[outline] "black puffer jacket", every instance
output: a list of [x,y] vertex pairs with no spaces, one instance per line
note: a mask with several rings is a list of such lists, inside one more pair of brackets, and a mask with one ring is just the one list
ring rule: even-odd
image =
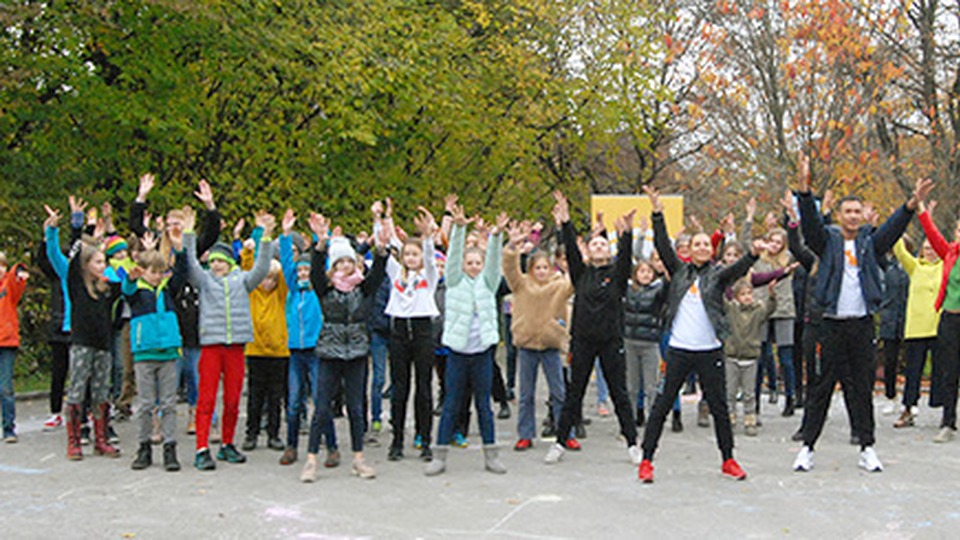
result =
[[325,250],[320,252],[313,251],[311,267],[311,282],[319,298],[324,319],[316,350],[319,357],[325,360],[340,360],[347,361],[365,357],[369,354],[370,342],[368,325],[371,311],[370,297],[379,289],[386,273],[386,256],[378,254],[362,283],[349,292],[343,292],[336,289],[325,272],[327,255]]
[[724,292],[733,282],[746,274],[758,258],[754,255],[749,253],[740,258],[737,262],[729,266],[723,266],[710,262],[699,266],[681,261],[676,255],[667,232],[663,214],[655,211],[652,216],[655,244],[659,255],[672,278],[667,295],[667,305],[664,317],[664,328],[670,329],[684,295],[699,277],[704,306],[709,320],[719,341],[724,341],[729,334],[729,323],[725,317]]
[[636,287],[628,287],[624,302],[624,339],[659,342],[661,334],[661,314],[668,287],[664,286],[662,281],[658,280],[646,286]]

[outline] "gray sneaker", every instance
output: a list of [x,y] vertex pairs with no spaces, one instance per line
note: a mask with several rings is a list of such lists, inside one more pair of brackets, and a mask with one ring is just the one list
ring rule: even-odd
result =
[[943,426],[940,430],[937,435],[933,438],[933,442],[938,443],[945,443],[953,441],[955,437],[956,430],[948,426]]

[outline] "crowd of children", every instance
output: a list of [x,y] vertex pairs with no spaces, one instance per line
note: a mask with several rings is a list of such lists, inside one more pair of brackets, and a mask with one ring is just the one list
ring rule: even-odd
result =
[[[874,448],[875,314],[879,314],[888,415],[893,413],[901,344],[907,351],[900,429],[914,426],[926,357],[934,357],[931,403],[944,407],[938,443],[954,439],[960,364],[960,221],[953,242],[945,241],[932,220],[931,181],[918,180],[911,198],[880,225],[871,207],[855,196],[817,201],[811,193],[808,161],[800,156],[798,189],[782,198],[782,220],[770,213],[765,233],[753,239],[754,200],[748,204],[746,223],[738,239],[731,214],[714,235],[699,229],[670,238],[657,189],[646,186],[653,213],[634,227],[634,211],[615,219],[615,250],[601,214],[587,235],[576,233],[565,196],[555,192],[554,235],[543,235],[544,225],[499,215],[492,225],[468,216],[455,196],[447,197],[440,222],[424,207],[418,207],[411,236],[395,223],[390,199],[372,205],[372,232],[349,235],[323,215],[310,213],[304,235],[294,230],[298,217],[287,209],[275,241],[276,217],[259,211],[247,240],[242,239],[243,221],[234,229],[234,245],[220,241],[223,224],[209,183],[201,182],[195,195],[206,208],[201,224],[190,205],[151,219],[146,201],[156,179],[144,174],[130,212],[129,237],[117,234],[109,205],[96,209],[71,196],[69,243],[61,249],[60,212],[49,206],[36,262],[50,282],[51,414],[43,429],[66,428],[68,459],[83,460],[84,425],[92,415],[94,453],[114,457],[121,455],[110,419],[133,416],[138,428],[135,471],[153,465],[152,444],[163,444],[163,468],[180,471],[176,403],[182,389],[188,404],[187,434],[195,437],[194,467],[214,471],[218,462],[244,463],[266,429],[266,447],[280,452],[280,465],[297,463],[301,429],[310,428],[301,482],[316,481],[322,444],[327,469],[340,464],[334,417],[348,416],[354,475],[368,480],[377,474],[364,455],[364,444],[380,443],[383,386],[389,381],[390,461],[403,460],[407,402],[414,382],[414,441],[429,477],[447,471],[450,445],[465,446],[472,399],[482,439],[485,469],[498,475],[508,472],[499,453],[491,398],[501,402],[500,417],[508,417],[516,373],[520,379],[515,451],[530,450],[537,438],[537,373],[542,367],[549,390],[543,434],[554,439],[543,461],[557,464],[569,450],[581,450],[583,398],[595,365],[613,403],[623,441],[643,483],[653,482],[653,461],[668,413],[674,411],[673,431],[681,430],[678,395],[694,375],[702,392],[700,425],[714,425],[724,475],[739,480],[747,476],[732,455],[740,403],[745,435],[754,437],[761,427],[760,393],[764,372],[784,398],[783,417],[804,410],[794,441],[803,441],[793,469],[808,472],[836,382],[840,381],[862,469],[883,470]],[[10,263],[0,251],[0,397],[5,441],[17,442],[12,372],[20,338],[17,306],[31,277],[27,265]],[[901,237],[916,212],[926,237],[917,256]],[[505,335],[512,352],[506,385],[494,357]],[[239,449],[235,440],[244,378],[248,387],[245,434]],[[439,374],[438,429],[433,438],[434,370]],[[222,406],[214,411],[222,381]]]

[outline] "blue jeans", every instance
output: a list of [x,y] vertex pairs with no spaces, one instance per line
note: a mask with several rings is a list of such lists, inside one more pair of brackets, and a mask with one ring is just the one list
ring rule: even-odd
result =
[[180,381],[183,381],[186,387],[186,398],[189,405],[195,408],[198,398],[198,384],[199,378],[198,365],[200,354],[200,349],[196,348],[183,347],[181,357],[177,359],[177,370]]
[[446,395],[438,431],[438,443],[444,445],[449,443],[459,414],[468,379],[472,385],[474,399],[483,445],[495,444],[495,432],[490,400],[493,372],[493,355],[494,347],[490,347],[484,352],[466,355],[452,350],[447,360],[445,376]]
[[558,422],[565,397],[565,387],[560,356],[558,349],[538,350],[519,348],[518,353],[520,391],[519,398],[518,427],[518,439],[534,439],[536,428],[536,400],[535,396],[538,367],[542,363],[544,373],[547,380],[550,396],[550,404],[555,425]]
[[312,420],[308,452],[312,454],[318,454],[321,426],[332,426],[333,414],[331,402],[341,384],[344,390],[351,434],[351,446],[353,452],[363,452],[364,421],[363,412],[364,388],[364,375],[366,368],[366,357],[347,361],[320,359],[317,389],[315,396],[315,413]]
[[11,436],[15,434],[15,405],[13,381],[14,371],[14,363],[17,350],[16,348],[5,347],[0,349],[0,406],[2,406],[2,427],[4,436]]
[[599,359],[595,360],[597,395],[597,400],[598,404],[605,403],[609,400],[609,389]]
[[[320,361],[313,349],[291,349],[288,370],[287,425],[287,448],[298,448],[301,414],[306,404],[305,396],[312,397],[316,395],[319,377]],[[332,419],[321,430],[328,449],[337,449],[337,443],[334,425]]]
[[389,338],[377,332],[371,332],[371,340],[372,376],[370,396],[370,400],[372,421],[377,422],[381,421],[382,411],[383,390],[386,380],[386,372]]

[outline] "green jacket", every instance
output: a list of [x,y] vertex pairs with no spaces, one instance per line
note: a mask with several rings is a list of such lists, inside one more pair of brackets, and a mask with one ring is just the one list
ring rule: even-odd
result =
[[463,271],[465,227],[455,225],[452,230],[445,274],[446,288],[444,322],[442,344],[457,352],[464,352],[467,346],[474,312],[478,314],[480,323],[481,343],[486,346],[496,345],[499,341],[499,318],[497,308],[496,295],[501,279],[501,235],[497,234],[490,237],[485,256],[484,268],[476,278],[470,278]]

